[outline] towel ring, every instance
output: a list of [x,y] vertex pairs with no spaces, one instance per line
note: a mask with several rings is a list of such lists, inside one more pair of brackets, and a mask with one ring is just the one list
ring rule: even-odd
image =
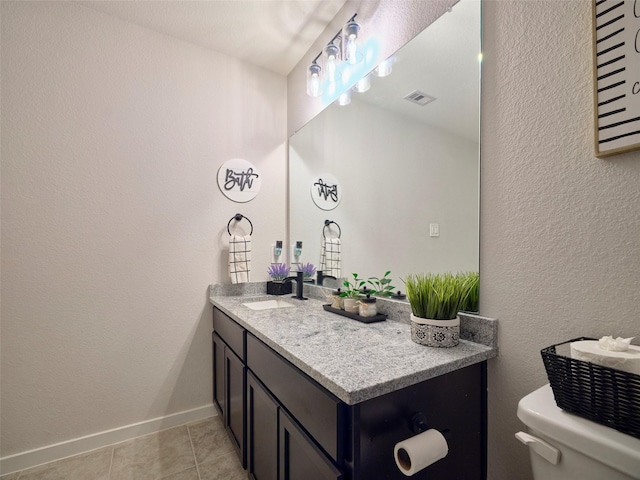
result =
[[325,229],[328,228],[331,224],[335,224],[337,226],[338,230],[338,238],[342,237],[341,236],[341,230],[340,226],[334,221],[326,220],[324,221],[323,234],[323,238],[325,238],[326,240]]
[[249,218],[239,213],[238,212],[235,216],[230,219],[227,226],[227,230],[230,236],[231,236],[230,227],[231,222],[234,220],[238,222],[244,219],[248,221],[251,227],[251,230],[249,235],[251,236],[253,232],[253,225]]

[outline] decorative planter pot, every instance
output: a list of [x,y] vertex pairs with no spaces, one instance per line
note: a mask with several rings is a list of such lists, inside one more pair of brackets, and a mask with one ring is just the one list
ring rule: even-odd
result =
[[344,310],[350,313],[359,313],[359,305],[358,303],[359,299],[355,298],[346,298],[346,296],[343,300],[344,308]]
[[427,346],[445,348],[457,346],[459,342],[460,326],[460,321],[459,316],[451,320],[436,320],[417,317],[411,314],[411,339],[416,343]]
[[283,295],[292,293],[292,285],[290,281],[285,282],[281,282],[267,281],[267,294],[274,295]]

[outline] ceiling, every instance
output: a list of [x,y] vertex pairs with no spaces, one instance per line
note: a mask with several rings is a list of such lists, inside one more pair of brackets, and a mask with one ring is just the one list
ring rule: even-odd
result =
[[[288,75],[347,1],[343,0],[110,0],[101,1],[74,0],[78,4],[153,30],[256,65],[284,76]],[[477,123],[479,102],[477,56],[480,46],[478,32],[480,9],[478,0],[463,0],[453,7],[453,15],[447,13],[397,53],[393,75],[376,81],[369,92],[357,96],[362,100],[477,141],[479,133]],[[416,88],[438,99],[426,107],[417,107],[401,99]]]
[[207,0],[203,1],[183,0],[161,1],[154,0],[146,1],[121,0],[97,1],[77,0],[76,3],[150,29],[230,56],[285,76],[292,70],[344,4],[346,0]]

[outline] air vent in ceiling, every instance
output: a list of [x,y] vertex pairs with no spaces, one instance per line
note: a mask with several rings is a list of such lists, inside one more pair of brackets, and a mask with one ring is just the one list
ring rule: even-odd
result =
[[436,100],[436,98],[418,90],[416,90],[403,97],[404,99],[421,106],[424,106]]

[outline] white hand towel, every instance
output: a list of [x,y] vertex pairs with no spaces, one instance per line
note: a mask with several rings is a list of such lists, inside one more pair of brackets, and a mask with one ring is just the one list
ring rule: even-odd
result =
[[250,235],[240,236],[233,235],[230,239],[229,246],[229,254],[228,269],[232,284],[241,283],[246,283],[250,281],[251,246],[251,239]]
[[339,238],[323,238],[321,249],[320,270],[322,270],[324,275],[334,276],[336,278],[340,278],[341,260],[341,242]]

